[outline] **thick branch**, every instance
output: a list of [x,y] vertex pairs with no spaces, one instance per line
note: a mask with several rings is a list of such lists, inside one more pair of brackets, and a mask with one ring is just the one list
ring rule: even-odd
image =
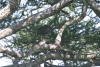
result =
[[[41,64],[48,60],[52,58],[53,59],[64,60],[62,59],[66,60],[70,60],[71,59],[76,60],[87,61],[91,61],[91,59],[93,59],[95,57],[99,57],[100,55],[98,54],[99,55],[95,54],[87,54],[83,55],[77,54],[78,55],[73,55],[73,59],[71,56],[72,55],[67,54],[54,53],[50,53],[46,54],[46,55],[42,57],[37,60],[34,61],[30,63],[26,63],[18,65],[18,67],[28,67],[26,66],[30,67],[34,67],[32,66],[37,67],[37,65]],[[8,67],[14,67],[14,65],[9,65],[11,66],[5,66]]]
[[54,49],[58,50],[62,50],[66,52],[67,52],[72,55],[73,54],[74,54],[76,53],[69,48],[64,47],[58,48],[57,49],[57,45],[49,44],[47,44],[45,43],[50,41],[48,39],[44,39],[37,44],[29,49],[28,48],[26,52],[18,52],[13,50],[9,48],[0,47],[0,53],[4,53],[5,55],[9,57],[9,56],[17,58],[25,57],[30,55],[31,54],[32,55],[40,51],[41,50],[56,50]]
[[64,54],[60,53],[62,54],[58,53],[49,53],[44,56],[35,61],[34,60],[34,64],[36,64],[36,66],[42,63],[43,63],[48,60],[52,58],[52,59],[65,60],[71,60],[69,59],[76,60],[87,61],[91,61],[91,59],[93,59],[95,57],[99,57],[100,55],[98,54],[99,55],[93,54],[85,54],[81,55],[79,54],[73,55],[73,59],[71,56],[72,55],[66,54]]
[[17,58],[18,57],[22,57],[20,53],[19,55],[19,52],[12,50],[9,48],[0,47],[0,53],[4,53],[5,55],[10,56]]
[[[53,45],[53,44],[46,44],[46,41],[44,40],[40,42],[39,44],[34,47],[33,48],[28,50],[28,51],[30,51],[30,52],[28,52],[28,54],[24,53],[24,55],[22,54],[19,57],[26,56],[30,54],[33,54],[38,51],[39,49],[57,49],[57,45]],[[83,19],[84,16],[85,16],[85,13],[86,13],[86,5],[83,7],[84,11],[83,11],[82,15],[78,18],[79,20],[76,19],[76,20],[73,20],[74,21],[68,22],[68,24],[73,24],[74,22],[77,22],[80,21],[81,19]],[[67,23],[65,24],[64,29],[66,26]],[[64,50],[71,51],[67,49]],[[81,16],[83,16],[82,18]],[[80,17],[81,17],[81,18]],[[30,52],[31,52],[31,53]]]
[[49,8],[36,14],[25,19],[21,21],[20,21],[13,25],[7,28],[0,31],[0,39],[12,34],[15,33],[20,30],[26,27],[39,21],[46,18],[58,13],[59,13],[62,8],[70,4],[73,0],[61,0],[60,2]]
[[93,10],[99,18],[100,16],[100,5],[98,4],[93,0],[86,0],[87,4],[90,5],[91,9],[93,9]]
[[[70,48],[66,48],[66,47],[60,47],[60,48],[57,48],[58,46],[53,44],[46,44],[47,41],[49,41],[48,39],[43,39],[41,42],[39,42],[39,44],[37,44],[34,47],[28,50],[29,52],[26,52],[30,54],[35,54],[36,52],[39,52],[40,50],[62,50],[69,53],[69,54],[75,54],[75,51],[73,51]],[[31,53],[30,53],[31,52]],[[28,54],[27,54],[28,55]]]
[[66,27],[67,26],[72,24],[77,23],[83,19],[86,15],[87,7],[85,0],[82,8],[82,14],[80,16],[73,20],[69,22],[66,22],[59,31],[59,32],[55,40],[55,44],[59,46],[61,41],[62,34],[64,30]]
[[19,6],[21,0],[12,0],[10,1],[9,1],[8,5],[4,8],[1,10],[0,11],[0,24],[1,22],[1,21],[5,19],[16,11]]

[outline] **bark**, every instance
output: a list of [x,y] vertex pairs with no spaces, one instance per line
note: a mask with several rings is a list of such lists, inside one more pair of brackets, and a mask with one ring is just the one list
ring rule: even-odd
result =
[[[71,55],[67,54],[57,53],[50,53],[49,51],[49,53],[42,57],[37,60],[34,61],[29,63],[25,63],[17,65],[19,67],[32,67],[32,66],[36,67],[40,64],[44,63],[46,60],[50,60],[51,58],[54,59],[62,60],[62,59],[66,60],[70,60],[71,59]],[[95,60],[91,60],[95,57],[99,57],[100,55],[98,54],[87,54],[79,55],[81,54],[76,54],[74,55],[73,56],[73,60],[86,61],[86,60],[92,62],[94,61],[95,63],[98,63],[96,62],[95,61],[97,61],[97,59]],[[11,66],[4,66],[7,67],[16,67],[13,65],[9,65]]]
[[13,50],[9,48],[4,47],[0,47],[0,53],[2,53],[7,54],[5,55],[11,58],[15,57],[16,58],[22,57],[20,53],[17,51]]
[[[11,49],[0,48],[0,52],[4,53],[5,52],[9,54],[14,57],[15,56],[10,54],[10,53],[14,54],[18,57],[21,58],[19,57],[24,57],[30,55],[30,54],[34,54],[40,50],[42,49],[44,50],[49,49],[53,50],[52,49],[56,50],[54,49],[59,50],[63,50],[69,53],[69,54],[54,53],[50,53],[50,52],[46,54],[46,55],[42,57],[37,60],[33,61],[35,62],[26,63],[18,65],[17,65],[15,66],[21,67],[33,67],[31,66],[38,67],[36,66],[42,64],[40,63],[45,63],[46,60],[54,59],[63,60],[70,60],[70,59],[74,60],[78,60],[85,61],[83,60],[87,61],[86,60],[91,62],[94,63],[92,62],[96,60],[93,60],[93,58],[98,57],[100,56],[99,54],[95,55],[97,54],[90,54],[92,55],[87,54],[83,55],[73,53],[75,52],[70,50],[72,49],[66,48],[62,48],[64,47],[58,48],[56,48],[60,45],[62,34],[63,32],[66,27],[67,26],[71,24],[77,23],[83,19],[86,15],[87,7],[86,3],[84,0],[83,10],[82,14],[80,16],[73,20],[69,22],[66,22],[59,31],[59,32],[55,40],[55,45],[53,44],[46,44],[46,41],[48,41],[48,40],[44,40],[40,42],[38,43],[40,44],[37,44],[32,48],[28,50],[26,51],[28,52],[23,53],[19,53],[15,51],[9,50]],[[68,1],[69,0],[62,0],[62,1],[58,3],[52,7],[49,8],[44,11],[42,11],[32,16],[30,16],[30,17],[18,22],[18,23],[15,24],[11,26],[10,27],[0,31],[0,38],[2,38],[17,32],[18,31],[23,28],[27,27],[27,26],[37,22],[43,19],[45,19],[45,18],[55,14],[59,13],[60,10],[64,7],[65,7],[65,4],[69,5],[72,0]],[[16,65],[12,65],[8,66],[5,67],[16,67],[14,66]],[[73,58],[70,56],[73,55]],[[8,52],[5,51],[7,50]],[[8,31],[8,35],[7,33]],[[6,34],[3,34],[4,33]]]
[[21,0],[12,0],[10,1],[9,1],[7,6],[1,10],[0,11],[0,24],[1,22],[2,21],[11,15],[16,11],[19,6]]
[[60,46],[61,39],[62,35],[63,32],[66,27],[67,26],[72,24],[77,23],[83,19],[84,19],[85,15],[86,17],[87,5],[85,1],[84,1],[83,5],[84,4],[82,8],[82,14],[73,20],[69,22],[66,22],[59,31],[59,32],[55,40],[55,44],[59,46]]
[[87,3],[90,7],[96,14],[99,18],[100,16],[100,5],[98,4],[93,0],[86,0]]
[[38,13],[36,13],[36,14],[24,19],[23,20],[16,23],[17,24],[12,25],[9,27],[0,31],[0,39],[15,33],[24,28],[37,22],[41,20],[56,14],[60,12],[60,10],[66,6],[67,6],[74,0],[62,0],[53,6],[45,10]]

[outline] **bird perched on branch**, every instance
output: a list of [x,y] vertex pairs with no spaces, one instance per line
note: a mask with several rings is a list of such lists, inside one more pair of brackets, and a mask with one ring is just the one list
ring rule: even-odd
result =
[[53,30],[52,29],[49,25],[45,25],[40,27],[39,28],[37,32],[38,35],[44,35],[49,33]]

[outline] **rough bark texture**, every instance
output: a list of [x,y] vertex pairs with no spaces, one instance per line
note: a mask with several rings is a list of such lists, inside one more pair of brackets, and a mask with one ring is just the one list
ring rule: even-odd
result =
[[[37,44],[36,44],[32,47],[31,47],[28,49],[26,49],[28,50],[23,52],[19,51],[19,52],[14,50],[2,47],[0,47],[0,53],[3,53],[7,55],[5,56],[11,57],[9,58],[13,59],[13,61],[14,65],[6,66],[7,67],[34,67],[32,66],[36,67],[42,63],[46,63],[44,62],[51,59],[54,60],[54,59],[63,60],[68,60],[72,59],[73,60],[88,61],[92,63],[96,62],[97,61],[92,58],[98,57],[96,58],[100,57],[100,54],[78,54],[74,52],[76,51],[69,49],[71,48],[61,47],[60,44],[61,40],[62,34],[66,27],[67,26],[72,24],[77,23],[83,19],[86,15],[87,8],[87,4],[86,4],[85,0],[84,1],[82,9],[82,14],[69,22],[65,22],[65,24],[61,27],[55,40],[55,43],[53,43],[49,44],[45,43],[50,41],[48,39],[44,39]],[[49,8],[34,15],[24,19],[25,20],[20,21],[13,25],[7,28],[0,31],[0,39],[10,35],[17,32],[18,31],[26,27],[39,21],[46,18],[56,14],[60,12],[61,9],[70,4],[73,0],[62,0],[53,6]],[[36,60],[32,62],[28,63],[18,64],[18,60],[15,58],[20,58],[18,59],[25,57],[29,57],[27,56],[33,55],[38,52],[40,51],[41,53],[41,50],[53,50],[64,51],[65,53],[59,53],[61,52],[57,53],[47,52],[47,54],[46,54],[41,57],[40,57]],[[96,6],[90,8],[93,8],[94,12],[96,9],[98,13],[99,10],[94,8]],[[88,5],[90,1],[93,1],[94,4],[94,1],[92,0],[86,0],[88,3]],[[14,9],[15,11],[18,7],[15,6],[16,9]],[[89,5],[92,6],[92,4]],[[9,13],[10,15],[12,14],[10,13]],[[68,54],[66,54],[67,51]],[[13,11],[12,12],[13,14]],[[60,49],[59,47],[60,46]]]
[[69,5],[73,0],[61,0],[60,2],[49,8],[36,14],[25,19],[21,21],[20,21],[13,25],[8,28],[4,29],[0,31],[0,39],[12,34],[15,33],[20,30],[26,27],[39,21],[48,17],[56,14],[59,13],[62,8]]
[[9,1],[8,5],[4,8],[1,10],[0,11],[0,24],[1,22],[1,21],[5,19],[11,15],[16,11],[19,6],[21,0],[13,0]]
[[93,0],[86,0],[87,4],[89,5],[92,10],[93,8],[93,10],[99,18],[100,16],[100,5],[98,4]]

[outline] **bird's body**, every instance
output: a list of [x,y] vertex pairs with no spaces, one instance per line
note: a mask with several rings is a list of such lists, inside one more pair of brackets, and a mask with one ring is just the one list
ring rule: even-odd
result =
[[51,32],[52,28],[48,25],[44,25],[44,26],[39,27],[37,34],[42,35],[49,34],[47,33]]

